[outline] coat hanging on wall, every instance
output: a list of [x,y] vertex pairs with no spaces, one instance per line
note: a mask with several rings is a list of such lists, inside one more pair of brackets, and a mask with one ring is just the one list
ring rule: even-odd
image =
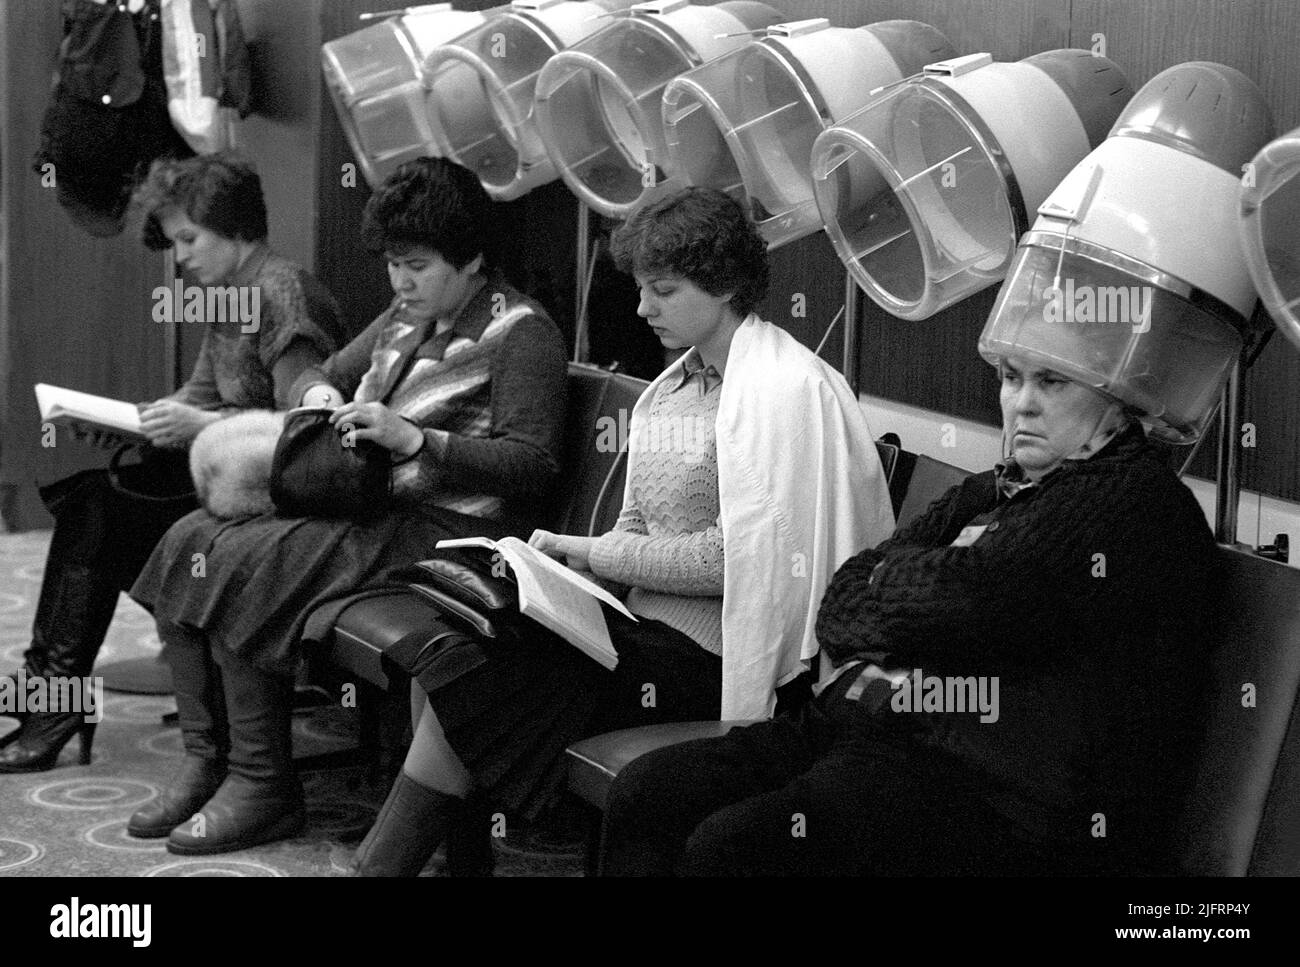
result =
[[233,146],[232,127],[235,116],[243,118],[249,113],[251,97],[251,67],[236,4],[231,0],[162,0],[163,71],[169,97],[168,106],[173,126],[196,152],[212,152]]
[[121,233],[130,196],[152,160],[164,156],[187,156],[193,153],[170,123],[162,64],[161,0],[129,0],[112,4],[98,0],[62,0],[63,38],[59,49],[52,101],[44,116],[34,168],[44,185],[56,188],[58,201],[75,223],[94,236],[107,237]]

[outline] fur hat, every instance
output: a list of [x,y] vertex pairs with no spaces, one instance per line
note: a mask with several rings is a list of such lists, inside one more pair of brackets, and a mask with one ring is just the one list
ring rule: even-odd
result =
[[203,429],[194,440],[190,452],[190,469],[199,500],[210,513],[219,518],[236,518],[274,512],[269,492],[269,482],[274,452],[284,424],[284,414],[263,410],[252,410],[222,419]]

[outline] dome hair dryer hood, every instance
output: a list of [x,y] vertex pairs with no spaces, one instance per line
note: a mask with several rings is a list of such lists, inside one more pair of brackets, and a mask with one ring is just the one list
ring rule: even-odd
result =
[[1300,127],[1264,147],[1251,162],[1241,186],[1239,230],[1247,267],[1262,301],[1278,327],[1293,344],[1300,348]]
[[822,219],[813,196],[809,162],[814,141],[826,127],[852,114],[869,101],[874,89],[899,82],[932,61],[957,53],[937,29],[915,21],[886,21],[854,29],[835,27],[821,18],[773,25],[765,36],[671,80],[663,92],[663,122],[672,173],[687,184],[721,189],[746,202],[761,235],[772,249],[823,229]]
[[350,147],[365,178],[373,189],[403,162],[420,156],[441,154],[437,139],[429,124],[423,75],[424,60],[432,50],[484,22],[484,13],[453,10],[449,2],[408,8],[403,15],[393,17],[322,45],[322,66],[324,79]]
[[820,135],[812,152],[812,173],[816,199],[832,242],[851,275],[874,301],[896,317],[919,321],[1003,279],[1031,214],[1070,169],[1102,140],[1133,92],[1123,74],[1113,62],[1084,50],[1054,50],[1011,63],[994,63],[987,52],[927,66],[924,73],[883,92],[858,113]]
[[710,6],[693,5],[683,0],[663,0],[636,5],[593,35],[551,58],[540,73],[535,94],[538,130],[551,157],[570,189],[592,209],[610,218],[627,218],[671,172],[663,131],[661,105],[663,88],[672,78],[747,43],[751,34],[781,20],[781,15],[767,5],[749,0],[730,0]]
[[481,24],[453,41],[435,48],[425,60],[424,71],[430,124],[442,154],[475,173],[493,200],[510,201],[558,176],[536,127],[534,105],[535,86],[542,68],[552,56],[599,30],[611,14],[631,6],[631,0],[515,0]]
[[1273,135],[1269,110],[1260,89],[1242,73],[1218,63],[1191,62],[1162,71],[1137,93],[1116,123],[1109,138],[1074,168],[1042,205],[1032,230],[1023,237],[1013,265],[979,341],[979,352],[992,363],[1009,355],[1026,359],[1098,389],[1138,410],[1155,438],[1183,444],[1198,440],[1213,413],[1227,375],[1242,349],[1242,336],[1257,299],[1236,235],[1242,168]]

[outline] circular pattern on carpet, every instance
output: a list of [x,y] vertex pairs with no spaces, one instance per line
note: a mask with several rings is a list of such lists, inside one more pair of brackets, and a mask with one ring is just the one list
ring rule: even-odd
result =
[[333,744],[350,744],[355,741],[354,729],[349,728],[349,724],[334,714],[332,709],[320,714],[315,713],[305,716],[294,716],[293,729],[295,735],[310,739]]
[[127,835],[127,820],[118,818],[101,822],[87,828],[81,834],[81,839],[91,845],[106,849],[131,852],[165,852],[166,838],[151,839],[138,839]]
[[360,802],[343,800],[327,803],[308,803],[308,824],[313,833],[319,833],[329,838],[354,839],[362,837],[373,823],[377,812],[376,808]]
[[183,736],[178,728],[169,728],[146,738],[138,742],[136,747],[141,750],[153,755],[170,758],[179,757],[184,754]]
[[47,808],[65,810],[90,810],[133,807],[147,802],[160,792],[153,784],[137,780],[104,778],[79,778],[53,782],[38,786],[28,791],[27,798],[30,802]]
[[0,873],[7,872],[32,863],[40,859],[45,853],[44,847],[38,844],[12,838],[0,838]]
[[287,875],[282,871],[266,864],[245,860],[226,860],[209,857],[198,857],[190,859],[182,859],[151,868],[139,874],[144,877],[283,877]]
[[144,722],[161,725],[162,716],[175,710],[175,700],[169,697],[134,696],[123,698],[115,696],[111,698],[106,696],[106,717],[112,720],[138,722]]

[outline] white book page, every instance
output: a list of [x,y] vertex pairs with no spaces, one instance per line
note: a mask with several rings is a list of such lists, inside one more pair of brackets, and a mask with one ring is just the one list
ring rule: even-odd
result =
[[603,588],[548,555],[513,537],[505,537],[498,544],[504,553],[507,545],[522,548],[519,552],[532,562],[556,575],[562,579],[610,606],[633,621],[637,620],[622,602]]
[[450,549],[466,547],[477,547],[492,550],[497,549],[497,542],[485,537],[469,537],[471,538],[445,539],[435,543],[435,549]]
[[42,383],[38,383],[34,387],[42,420],[52,421],[64,419],[88,423],[143,437],[138,409],[135,404]]
[[[500,551],[518,577],[521,570],[527,570],[528,565],[541,567],[582,591],[595,597],[634,621],[638,620],[623,603],[603,588],[547,555],[537,550],[518,538],[507,537],[498,542],[484,537],[439,540],[435,546],[439,549],[449,548],[476,547]],[[524,562],[524,567],[518,566],[520,561]]]
[[512,569],[518,588],[520,612],[560,635],[592,658],[611,670],[616,666],[618,658],[599,602],[608,600],[621,612],[636,620],[612,595],[517,538],[507,537],[498,542],[482,537],[438,541],[437,548],[475,547],[496,550]]
[[604,615],[597,600],[579,588],[564,582],[539,580],[539,575],[517,554],[517,548],[500,547],[502,555],[513,568],[518,585],[521,613],[533,618],[584,649],[588,655],[611,669],[617,661],[617,653],[610,638]]

